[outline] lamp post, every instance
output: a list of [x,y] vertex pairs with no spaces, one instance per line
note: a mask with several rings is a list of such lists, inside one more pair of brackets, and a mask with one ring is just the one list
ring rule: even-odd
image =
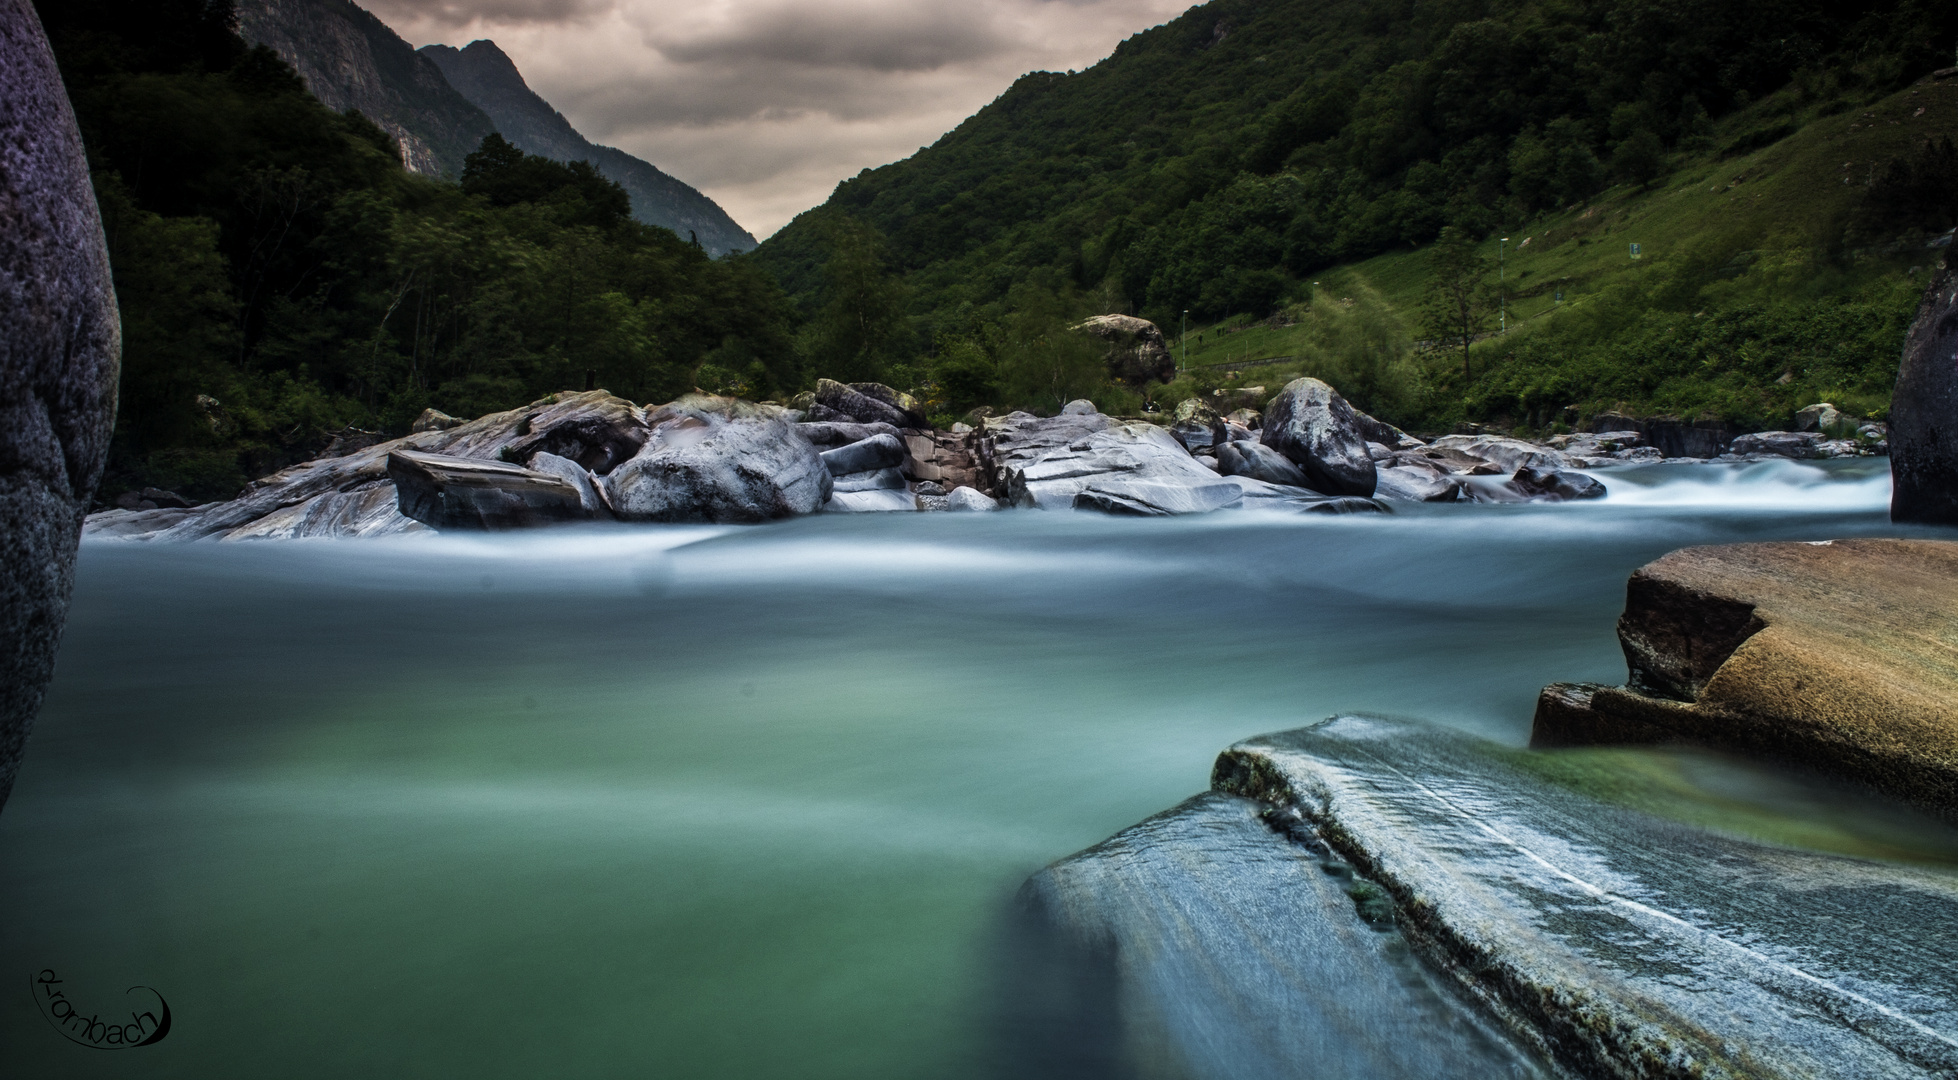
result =
[[1506,333],[1506,251],[1507,237],[1500,239],[1499,250],[1499,321],[1500,332]]

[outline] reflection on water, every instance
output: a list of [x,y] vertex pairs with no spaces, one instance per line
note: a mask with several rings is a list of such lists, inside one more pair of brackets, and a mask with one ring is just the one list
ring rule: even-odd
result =
[[54,965],[105,985],[151,984],[168,997],[177,1024],[165,1044],[97,1059],[49,1031],[23,1001],[0,1011],[0,1043],[34,1075],[342,1077],[346,1075],[948,1077],[997,1074],[990,950],[1003,902],[1029,873],[1203,789],[1213,755],[1232,740],[1354,709],[1425,716],[1521,745],[1537,689],[1548,680],[1622,678],[1612,626],[1630,569],[1685,543],[1886,534],[1887,473],[1792,464],[1735,469],[1659,467],[1606,474],[1613,496],[1586,507],[1418,507],[1363,519],[1228,513],[1165,522],[1066,514],[827,516],[753,529],[647,528],[493,537],[175,547],[89,544],[61,667],[0,832],[0,985]]

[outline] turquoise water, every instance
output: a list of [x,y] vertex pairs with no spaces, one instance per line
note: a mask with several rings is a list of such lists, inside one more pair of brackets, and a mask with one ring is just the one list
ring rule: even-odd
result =
[[[1891,535],[1882,467],[1774,464],[1741,468],[1665,466],[1603,475],[1614,494],[1600,505],[1418,508],[1381,518],[1230,514],[1138,521],[1072,514],[825,516],[754,529],[656,528],[493,537],[179,546],[87,544],[60,668],[0,831],[0,1054],[24,1076],[953,1077],[1001,1075],[1002,910],[1027,874],[1205,788],[1212,757],[1233,740],[1354,709],[1422,716],[1521,744],[1539,686],[1555,679],[1622,679],[1613,625],[1631,569],[1679,545],[1752,539]],[[64,1040],[43,1017],[29,988],[44,969],[108,1013],[134,984],[155,987],[174,1014],[168,1038],[135,1051],[94,1051]]]

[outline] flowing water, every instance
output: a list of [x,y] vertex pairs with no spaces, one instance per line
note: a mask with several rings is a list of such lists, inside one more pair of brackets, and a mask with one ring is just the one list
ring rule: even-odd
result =
[[[0,987],[0,1056],[23,1076],[952,1077],[998,1075],[1000,913],[1026,875],[1203,789],[1216,751],[1237,739],[1355,709],[1426,717],[1521,746],[1544,682],[1624,677],[1613,628],[1629,571],[1676,546],[1890,534],[1884,466],[1654,466],[1602,474],[1614,494],[1595,505],[1407,507],[1390,516],[1220,514],[1166,521],[1051,513],[823,516],[758,528],[661,528],[230,545],[86,544],[60,668],[0,829]],[[112,1015],[130,985],[154,987],[174,1016],[167,1039],[132,1052],[106,1053],[64,1042],[38,1011],[32,986],[54,970],[78,1002]]]

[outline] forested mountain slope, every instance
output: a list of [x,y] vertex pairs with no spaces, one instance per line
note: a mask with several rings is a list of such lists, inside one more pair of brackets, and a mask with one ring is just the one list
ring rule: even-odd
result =
[[[1078,74],[1029,73],[989,106],[913,158],[860,174],[763,245],[758,254],[813,309],[837,220],[852,218],[879,231],[909,293],[908,311],[926,343],[1013,310],[1010,290],[1034,284],[1081,310],[1131,310],[1172,326],[1186,309],[1199,324],[1242,313],[1263,317],[1309,293],[1309,279],[1328,268],[1432,243],[1446,226],[1486,238],[1617,191],[1638,192],[1687,168],[1757,151],[1824,117],[1850,113],[1954,62],[1958,6],[1936,0],[1577,0],[1570,2],[1459,0],[1214,0],[1122,43],[1108,59]],[[1840,223],[1822,248],[1844,248]]]
[[528,87],[514,63],[490,40],[478,40],[461,49],[439,44],[425,46],[418,52],[438,66],[454,88],[489,115],[499,132],[519,149],[561,162],[586,161],[628,191],[636,220],[671,229],[682,238],[695,237],[713,255],[754,249],[756,240],[709,197],[644,161],[616,148],[593,144],[559,112]]
[[335,111],[358,110],[393,136],[401,145],[404,164],[413,172],[452,178],[460,174],[464,159],[494,127],[488,115],[449,85],[441,70],[374,16],[348,0],[238,0],[239,31],[248,42],[269,47],[296,70],[316,97]]

